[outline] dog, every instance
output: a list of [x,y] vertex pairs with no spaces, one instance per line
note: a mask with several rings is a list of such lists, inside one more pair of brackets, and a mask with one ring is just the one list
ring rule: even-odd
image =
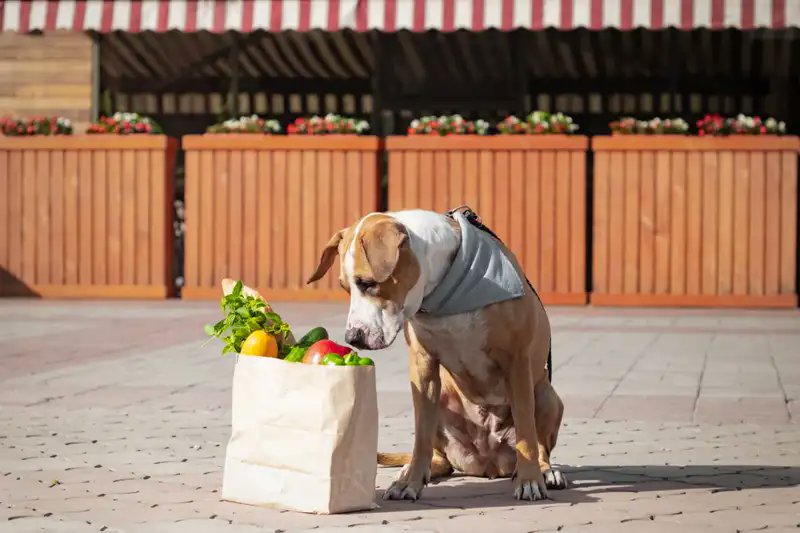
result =
[[[414,410],[415,435],[412,454],[378,454],[379,464],[403,467],[383,498],[418,500],[425,485],[432,479],[449,475],[456,470],[468,475],[491,478],[512,477],[514,498],[534,501],[548,498],[548,489],[562,489],[568,485],[565,476],[551,465],[550,456],[556,444],[564,405],[547,378],[546,362],[552,336],[546,311],[532,287],[525,285],[521,295],[468,312],[446,315],[422,312],[423,301],[442,283],[461,246],[464,227],[451,217],[429,211],[413,210],[368,214],[354,224],[335,233],[321,252],[318,266],[307,282],[312,283],[326,274],[338,255],[340,262],[340,284],[350,295],[345,341],[359,349],[380,350],[392,344],[402,329],[410,351],[410,377]],[[522,280],[526,279],[515,257],[500,241],[492,238]]]

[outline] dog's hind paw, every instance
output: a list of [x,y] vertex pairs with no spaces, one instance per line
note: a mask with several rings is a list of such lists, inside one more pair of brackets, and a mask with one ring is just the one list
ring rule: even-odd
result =
[[554,489],[558,490],[567,488],[568,484],[566,476],[559,470],[555,469],[551,469],[544,472],[543,474],[545,481],[546,487],[550,489]]

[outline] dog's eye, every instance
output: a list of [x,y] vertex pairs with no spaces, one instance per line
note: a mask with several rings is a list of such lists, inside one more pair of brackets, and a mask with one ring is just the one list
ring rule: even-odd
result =
[[362,292],[365,293],[374,292],[373,289],[377,288],[378,283],[374,280],[369,280],[361,278],[356,278],[355,283],[356,287]]

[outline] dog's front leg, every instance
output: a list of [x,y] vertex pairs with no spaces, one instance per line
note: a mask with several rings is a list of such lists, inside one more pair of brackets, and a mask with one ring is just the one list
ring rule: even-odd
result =
[[438,405],[441,388],[438,360],[425,351],[417,342],[412,342],[413,334],[406,333],[409,340],[411,385],[415,420],[415,439],[410,463],[404,466],[394,482],[384,494],[384,499],[418,499],[425,484],[429,483],[431,475],[430,468],[433,455],[433,445],[438,423]]
[[509,390],[509,398],[516,435],[516,457],[517,461],[514,479],[514,494],[517,499],[525,499],[534,501],[548,498],[545,482],[538,460],[538,443],[535,419],[535,401],[534,382],[532,378],[530,361],[528,357],[523,354],[517,354],[507,369],[506,379]]

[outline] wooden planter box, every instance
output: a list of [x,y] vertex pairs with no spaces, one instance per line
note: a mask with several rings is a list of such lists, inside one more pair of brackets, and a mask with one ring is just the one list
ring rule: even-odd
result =
[[389,163],[389,208],[393,210],[420,208],[443,212],[463,204],[471,206],[512,250],[545,303],[552,304],[586,304],[586,164],[587,138],[582,136],[548,135],[544,136],[425,136],[391,137],[387,140]]
[[78,135],[59,137],[0,138],[0,229],[0,295],[76,298],[164,298],[173,292],[172,262],[173,250],[173,172],[176,141],[163,136],[144,136]]
[[351,224],[360,217],[379,208],[379,179],[377,157],[381,142],[378,138],[344,135],[320,136],[271,136],[252,134],[184,136],[183,146],[186,151],[185,195],[186,201],[185,298],[217,298],[221,296],[220,281],[226,277],[243,280],[246,285],[257,287],[268,300],[294,299],[321,300],[348,298],[338,281],[338,260],[328,276],[309,286],[305,282],[317,265],[322,248],[336,231]]
[[593,138],[594,162],[593,304],[603,305],[636,305],[796,307],[797,154],[800,144],[798,137],[749,137],[705,138],[677,136],[613,136]]

